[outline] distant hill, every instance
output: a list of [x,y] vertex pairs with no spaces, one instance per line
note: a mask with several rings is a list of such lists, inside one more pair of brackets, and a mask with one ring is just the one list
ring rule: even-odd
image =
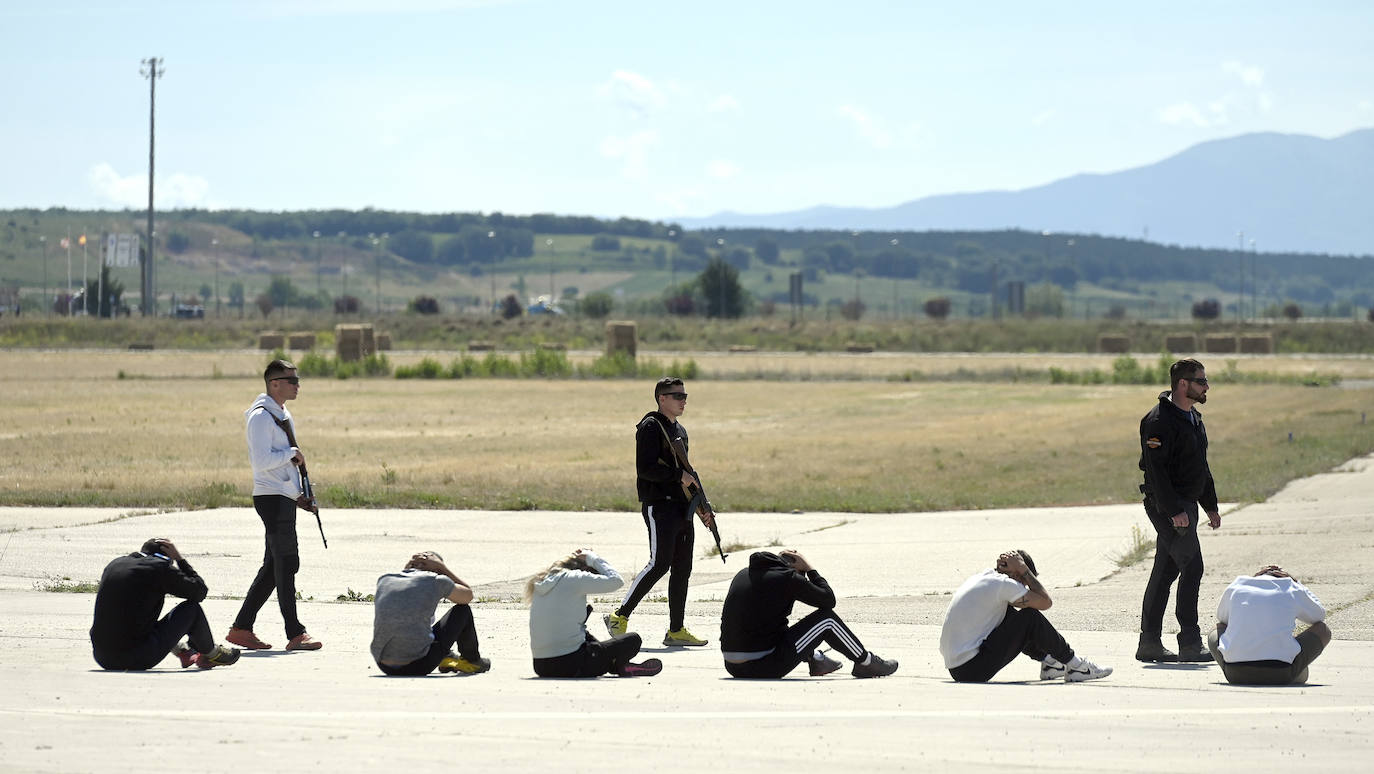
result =
[[1140,238],[1147,227],[1150,242],[1218,248],[1236,248],[1239,230],[1262,251],[1374,255],[1374,185],[1369,184],[1374,166],[1374,129],[1363,129],[1332,139],[1290,134],[1258,133],[1202,143],[1152,165],[1106,174],[1080,174],[1034,188],[931,196],[887,208],[870,209],[821,206],[787,213],[754,215],[725,212],[703,218],[678,219],[686,228],[751,227],[789,229],[930,230],[993,230],[1013,228]]

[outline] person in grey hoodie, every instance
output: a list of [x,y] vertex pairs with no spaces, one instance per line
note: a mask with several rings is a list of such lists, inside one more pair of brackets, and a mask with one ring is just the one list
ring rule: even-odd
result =
[[[1277,685],[1304,684],[1308,678],[1308,665],[1321,654],[1332,639],[1332,632],[1324,621],[1326,611],[1314,594],[1280,567],[1269,564],[1251,576],[1238,576],[1223,593],[1218,606],[1218,625],[1208,638],[1208,646],[1229,683],[1245,685]],[[1295,620],[1309,624],[1308,628],[1294,637]]]
[[298,396],[299,384],[296,367],[289,361],[278,359],[269,364],[264,373],[266,389],[245,412],[247,442],[253,474],[253,504],[265,528],[265,548],[263,561],[244,598],[243,603],[225,640],[242,648],[258,650],[271,648],[252,631],[257,615],[275,589],[287,639],[286,650],[319,650],[323,645],[310,636],[297,616],[295,578],[301,564],[296,531],[297,498],[302,492],[301,480],[296,468],[305,462],[303,452],[290,443],[280,423],[285,423],[294,429],[294,420],[284,404]]
[[530,636],[534,671],[540,677],[597,677],[610,672],[621,676],[652,676],[661,671],[662,662],[652,658],[640,663],[631,662],[642,646],[642,638],[636,633],[621,634],[600,642],[587,631],[585,623],[592,610],[586,599],[589,594],[609,592],[621,587],[625,581],[612,566],[590,549],[575,550],[527,580],[523,596],[530,605]]

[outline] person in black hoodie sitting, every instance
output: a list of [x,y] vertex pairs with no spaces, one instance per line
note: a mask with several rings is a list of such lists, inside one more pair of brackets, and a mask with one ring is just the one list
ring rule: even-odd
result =
[[[203,669],[232,664],[239,659],[240,650],[216,644],[201,605],[208,592],[206,584],[168,538],[153,538],[143,543],[141,550],[112,560],[103,572],[96,598],[90,637],[96,662],[106,670],[149,670],[171,653],[177,654],[183,669],[194,664]],[[167,594],[186,599],[159,619]],[[189,647],[177,644],[184,636],[188,638]]]
[[[721,644],[727,673],[739,678],[782,678],[804,661],[808,661],[810,676],[826,675],[839,668],[842,663],[824,655],[818,648],[823,641],[855,662],[851,674],[859,678],[882,677],[895,673],[898,661],[883,659],[865,648],[857,636],[834,611],[836,596],[826,580],[795,550],[787,549],[778,554],[757,551],[751,555],[748,568],[740,571],[733,579],[722,609]],[[796,601],[819,608],[789,627],[789,617]]]

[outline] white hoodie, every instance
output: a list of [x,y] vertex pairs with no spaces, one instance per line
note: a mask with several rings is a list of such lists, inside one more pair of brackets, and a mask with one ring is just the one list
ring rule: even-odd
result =
[[291,460],[298,450],[291,446],[284,431],[275,422],[273,417],[286,419],[294,431],[294,423],[290,412],[263,392],[246,412],[246,435],[253,472],[253,495],[280,495],[295,500],[302,492],[299,476]]
[[623,578],[606,561],[593,552],[585,552],[584,556],[588,566],[594,571],[560,569],[551,573],[535,585],[530,610],[530,636],[532,655],[537,659],[562,656],[576,651],[586,640],[586,598],[588,594],[613,591],[623,586]]
[[1273,660],[1291,663],[1302,649],[1293,635],[1295,619],[1310,624],[1324,619],[1325,611],[1318,599],[1302,584],[1293,579],[1268,576],[1239,576],[1223,593],[1218,606],[1218,620],[1228,626],[1220,638],[1218,648],[1227,663]]

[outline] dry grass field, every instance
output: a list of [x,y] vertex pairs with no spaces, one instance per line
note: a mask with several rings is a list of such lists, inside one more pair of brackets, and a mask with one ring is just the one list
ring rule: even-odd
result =
[[[693,457],[721,510],[900,511],[1123,502],[1136,500],[1137,422],[1160,388],[1144,386],[1079,386],[1021,383],[876,381],[884,376],[862,372],[870,381],[703,379],[688,384],[692,396],[684,420],[692,435]],[[381,506],[588,509],[634,509],[632,426],[652,404],[648,382],[560,380],[400,380],[396,379],[306,380],[292,407],[323,503],[335,507]],[[175,506],[246,504],[250,489],[241,413],[260,390],[264,355],[256,352],[62,352],[0,351],[0,384],[6,408],[0,418],[0,504]],[[1206,412],[1219,491],[1224,500],[1260,500],[1287,482],[1374,450],[1374,425],[1361,420],[1374,410],[1374,390],[1326,387],[1215,385]],[[834,356],[749,356],[772,372],[785,357],[854,376],[881,359]],[[1315,367],[1330,373],[1348,361],[1352,378],[1364,377],[1365,360],[1268,358],[1264,371]],[[998,367],[1033,356],[939,356],[975,367]],[[725,371],[709,360],[699,363],[707,375]]]

